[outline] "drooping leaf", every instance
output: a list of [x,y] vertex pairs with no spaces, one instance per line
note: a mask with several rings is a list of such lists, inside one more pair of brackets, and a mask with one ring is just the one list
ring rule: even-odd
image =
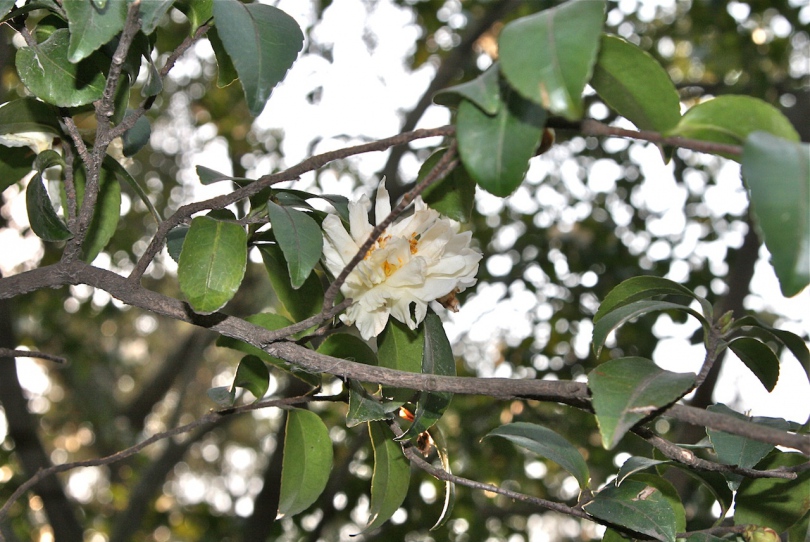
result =
[[[440,318],[429,310],[423,323],[424,335],[424,345],[421,368],[422,374],[452,376],[456,376],[455,359]],[[415,438],[421,433],[431,428],[442,416],[450,404],[453,394],[449,392],[420,391],[416,404],[416,409],[413,422],[403,435],[396,438],[400,440]]]
[[[790,480],[773,478],[745,479],[740,485],[735,502],[734,525],[752,524],[772,528],[780,534],[798,522],[810,511],[810,470],[799,471],[796,479]],[[768,470],[780,467],[792,467],[805,463],[808,459],[800,454],[775,451],[757,465],[757,469]]]
[[295,321],[301,321],[321,311],[324,293],[320,279],[315,273],[311,273],[300,288],[296,289],[292,286],[287,263],[281,250],[277,244],[260,245],[259,250],[274,291],[279,300]]
[[[422,194],[423,200],[431,207],[443,215],[460,222],[469,222],[474,204],[475,188],[475,182],[468,174],[465,168],[456,167],[443,179],[427,188]],[[432,154],[422,165],[417,176],[416,183],[421,182],[435,166],[447,150],[441,149]]]
[[629,357],[606,361],[588,374],[588,385],[593,395],[593,405],[602,438],[603,446],[611,450],[634,425],[663,407],[677,400],[691,389],[694,383],[695,375],[691,373],[676,373],[659,369],[652,360],[638,357]]
[[[424,326],[416,330],[411,330],[404,324],[393,318],[389,318],[388,322],[378,338],[378,350],[377,354],[379,366],[409,372],[417,373],[421,372],[425,339]],[[415,394],[414,390],[402,388],[383,387],[383,395],[392,399],[403,403],[409,401]]]
[[671,460],[660,460],[638,456],[634,456],[625,461],[617,474],[615,483],[620,486],[627,477],[642,471],[661,465],[671,463]]
[[268,199],[267,205],[270,222],[276,239],[286,260],[292,287],[296,290],[302,286],[321,257],[323,246],[323,235],[317,222],[305,213],[292,208],[279,206]]
[[546,119],[546,112],[541,107],[518,96],[514,91],[506,90],[502,96],[503,102],[496,115],[490,116],[468,100],[461,100],[456,120],[458,147],[462,163],[469,174],[482,188],[497,196],[504,197],[512,193],[522,182],[528,167],[528,161],[534,154],[541,139]]
[[144,116],[141,116],[132,127],[125,132],[122,137],[123,143],[123,155],[129,157],[134,155],[148,143],[151,135],[151,126],[148,119]]
[[497,62],[475,79],[458,85],[443,89],[436,94],[433,99],[434,103],[450,107],[458,107],[463,99],[473,103],[488,115],[496,115],[501,106],[499,84],[500,70]]
[[733,503],[734,494],[728,485],[728,479],[718,472],[708,471],[698,471],[680,463],[674,462],[671,464],[680,470],[681,473],[698,481],[704,489],[708,491],[720,507],[720,513],[718,517],[724,517],[730,509]]
[[[694,106],[685,113],[678,124],[669,134],[687,138],[733,145],[742,145],[750,134],[757,131],[763,131],[780,138],[793,142],[799,142],[799,135],[788,119],[776,108],[760,99],[748,96],[726,95],[717,97]],[[739,160],[738,156],[727,156],[735,160]]]
[[622,306],[627,305],[636,301],[653,297],[666,295],[685,296],[695,299],[699,302],[707,320],[711,319],[713,313],[710,303],[702,297],[696,295],[693,291],[678,283],[664,278],[653,276],[638,276],[629,278],[615,287],[606,295],[594,317],[594,322],[599,320],[608,313]]
[[119,181],[127,184],[132,189],[147,208],[158,225],[162,222],[162,218],[159,212],[149,198],[145,190],[135,178],[116,160],[112,156],[108,155],[103,158],[103,168],[113,173]]
[[56,212],[43,182],[42,173],[37,173],[29,182],[26,192],[26,202],[28,218],[31,228],[37,236],[46,241],[64,241],[71,238],[72,234]]
[[363,423],[378,421],[394,418],[394,413],[400,408],[400,403],[383,403],[379,399],[374,397],[364,388],[362,384],[354,380],[349,380],[349,403],[346,418],[346,423],[347,427],[353,427]]
[[794,333],[785,330],[777,329],[767,325],[752,315],[747,315],[734,321],[733,327],[740,329],[746,335],[750,334],[763,335],[762,340],[767,342],[770,341],[775,341],[780,343],[790,351],[803,366],[810,377],[810,350],[804,340]]
[[584,459],[578,450],[564,438],[552,430],[537,424],[522,422],[516,422],[503,425],[490,432],[486,436],[500,436],[543,457],[555,462],[576,478],[581,488],[587,488],[590,478],[589,469]]
[[291,67],[303,45],[303,33],[294,19],[279,9],[272,6],[260,4],[243,4],[237,0],[220,0],[213,3],[213,13],[219,37],[235,68],[243,87],[249,110],[255,116],[260,114],[273,89],[284,77],[287,71]]
[[742,362],[749,368],[765,387],[769,392],[773,391],[779,377],[780,363],[778,358],[774,352],[767,346],[763,343],[755,339],[746,337],[742,337],[734,340],[729,343],[729,349],[733,351]]
[[369,432],[373,449],[374,465],[371,484],[371,498],[369,508],[370,520],[362,532],[367,532],[380,526],[390,519],[403,502],[407,494],[410,478],[410,465],[402,451],[401,445],[393,441],[390,432],[383,422],[369,422]]
[[259,357],[252,355],[247,355],[239,362],[232,386],[232,391],[239,387],[246,389],[251,392],[258,402],[265,394],[269,386],[269,372],[267,366]]
[[[106,246],[116,231],[120,217],[121,197],[121,190],[120,185],[114,174],[103,166],[99,175],[99,185],[97,199],[92,218],[82,248],[82,259],[91,263]],[[86,174],[83,168],[77,168],[74,175],[74,182],[77,200],[80,205],[84,197],[86,181]]]
[[[774,449],[774,445],[707,428],[707,434],[717,455],[717,459],[720,463],[747,468],[752,468],[769,453]],[[709,411],[722,413],[743,420],[786,431],[791,427],[785,419],[765,417],[749,417],[735,411],[722,404],[716,404],[708,407]],[[739,477],[729,478],[733,489],[737,489],[743,478]]]
[[631,476],[631,480],[644,483],[660,492],[664,498],[668,501],[675,515],[675,530],[677,534],[686,531],[686,515],[684,507],[674,486],[667,480],[660,476],[650,473],[638,473]]
[[70,32],[66,29],[58,29],[45,41],[34,47],[23,47],[16,54],[16,64],[20,78],[31,93],[46,102],[61,107],[73,107],[88,104],[101,98],[106,81],[105,76],[96,68],[96,64],[89,59],[73,65],[68,59],[68,42]]
[[32,150],[26,147],[16,147],[6,148],[0,147],[0,192],[19,181],[32,170],[32,163],[34,158],[34,154]]
[[742,160],[742,174],[750,193],[751,205],[756,222],[764,237],[765,244],[771,254],[771,261],[784,296],[794,296],[810,282],[810,145],[794,143],[762,132],[754,132],[745,141]]
[[148,35],[155,31],[162,17],[167,13],[174,3],[174,0],[141,0],[139,11],[139,16],[141,20],[141,29],[144,34]]
[[123,29],[127,14],[128,2],[120,1],[107,2],[103,7],[84,0],[64,0],[63,7],[68,17],[70,34],[68,57],[71,63],[76,63],[86,58],[103,45],[109,42]]
[[[444,525],[451,516],[456,501],[455,484],[451,481],[447,480],[444,484],[445,488],[445,497],[441,513],[436,522],[430,530],[435,531]],[[431,435],[439,458],[443,469],[448,473],[452,474],[448,449],[447,442],[441,429],[439,426],[434,426],[431,430]]]
[[217,78],[217,87],[223,88],[228,86],[238,79],[238,74],[234,65],[223,44],[215,27],[213,27],[207,32],[206,37],[208,38],[214,52],[218,67]]
[[8,102],[0,106],[0,135],[4,134],[26,132],[45,132],[57,135],[61,133],[58,121],[58,111],[50,105],[31,97],[25,97]]
[[328,430],[319,416],[311,411],[298,409],[290,409],[287,414],[287,418],[283,453],[278,516],[292,516],[309,508],[319,497],[327,484],[333,461],[333,449]]
[[502,72],[512,86],[526,98],[541,105],[552,113],[573,120],[579,119],[583,114],[582,93],[591,76],[596,59],[601,36],[606,4],[603,0],[574,0],[552,8],[511,22],[504,27],[499,38],[499,55]]
[[678,92],[665,70],[649,53],[617,36],[603,35],[601,41],[598,57],[590,83],[605,103],[615,111],[635,124],[639,129],[665,132],[675,127],[680,119],[680,102]]
[[141,89],[141,95],[144,97],[149,97],[158,95],[163,89],[163,83],[158,70],[150,56],[147,60],[148,69],[148,73],[146,81]]
[[178,265],[178,278],[181,289],[186,296],[192,308],[198,313],[209,314],[219,309],[233,297],[242,281],[245,272],[247,259],[247,236],[243,227],[238,224],[220,221],[203,215],[192,219],[190,228],[185,238]]
[[176,263],[179,259],[184,241],[190,227],[182,225],[172,229],[167,235],[166,246],[170,256]]
[[603,315],[599,320],[594,322],[593,339],[593,349],[598,357],[610,332],[632,319],[652,311],[675,310],[686,312],[699,320],[704,326],[708,327],[706,320],[701,314],[684,305],[670,302],[643,299],[629,304],[618,307]]
[[665,542],[675,542],[677,516],[670,502],[664,494],[655,487],[639,481],[628,480],[619,486],[609,485],[595,495],[593,500],[584,505],[583,509],[592,516],[609,521],[611,523]]

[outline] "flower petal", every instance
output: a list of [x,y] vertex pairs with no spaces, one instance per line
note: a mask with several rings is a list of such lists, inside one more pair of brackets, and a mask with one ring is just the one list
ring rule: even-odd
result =
[[379,225],[391,212],[390,196],[385,186],[385,180],[384,177],[377,190],[375,208],[376,225]]

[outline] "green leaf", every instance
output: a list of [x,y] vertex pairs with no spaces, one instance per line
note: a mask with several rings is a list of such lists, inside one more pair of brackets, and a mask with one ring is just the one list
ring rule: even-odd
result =
[[256,402],[263,398],[269,387],[269,372],[267,367],[263,360],[256,356],[252,355],[246,355],[240,362],[237,368],[232,387],[233,392],[237,386],[246,389],[252,393],[256,399]]
[[495,115],[501,107],[499,84],[499,67],[496,62],[482,74],[470,81],[451,87],[440,90],[433,98],[434,103],[449,107],[458,107],[463,100],[467,100],[473,103],[488,115]]
[[151,58],[152,57],[147,58],[148,72],[147,79],[141,89],[141,95],[144,97],[148,97],[155,96],[163,90],[163,83],[159,72]]
[[71,63],[76,63],[87,57],[102,46],[110,41],[123,29],[126,18],[128,3],[120,0],[107,3],[102,7],[85,0],[64,0],[63,7],[68,17],[70,34],[68,57]]
[[621,485],[626,478],[639,472],[654,467],[665,464],[672,463],[670,460],[659,460],[638,456],[634,456],[625,461],[617,474],[616,479],[616,485]]
[[658,490],[669,503],[675,515],[675,528],[677,534],[686,531],[686,515],[684,507],[674,486],[668,481],[662,477],[651,473],[640,473],[632,475],[632,480],[643,483]]
[[[93,216],[82,247],[82,258],[88,262],[92,262],[109,242],[116,230],[120,218],[121,196],[121,188],[114,174],[103,166],[99,176],[99,189]],[[75,170],[74,180],[77,202],[83,202],[86,180],[86,173],[83,167]]]
[[[777,109],[768,103],[754,97],[744,96],[726,95],[717,97],[694,106],[685,113],[676,127],[668,134],[687,138],[734,145],[742,145],[750,134],[757,131],[763,131],[792,142],[798,142],[800,137],[788,119]],[[740,159],[736,156],[728,156],[736,161]]]
[[[468,174],[465,168],[456,167],[443,179],[427,188],[422,194],[423,200],[431,207],[443,215],[460,222],[469,222],[471,217],[474,204],[475,188],[475,182]],[[435,166],[447,150],[441,149],[432,154],[423,164],[420,169],[416,180],[417,184],[423,180]]]
[[581,489],[587,488],[590,478],[590,473],[586,462],[578,450],[564,438],[552,430],[536,424],[521,422],[516,422],[500,426],[487,434],[485,438],[492,436],[500,436],[541,456],[555,462],[576,478]]
[[553,113],[571,120],[578,120],[583,114],[582,93],[591,76],[596,59],[601,36],[606,4],[603,0],[574,0],[538,13],[512,21],[502,29],[499,39],[499,53],[502,72],[513,87],[525,97]]
[[728,542],[728,540],[723,538],[718,537],[708,533],[695,533],[684,539],[687,542]]
[[[393,318],[389,318],[388,322],[378,338],[378,350],[377,354],[379,366],[392,369],[416,373],[420,373],[422,369],[422,361],[425,339],[424,326],[417,330],[411,330],[404,324]],[[383,395],[399,402],[408,402],[416,394],[412,389],[383,387]]]
[[58,135],[61,134],[58,121],[58,111],[50,105],[31,97],[25,97],[8,102],[0,106],[0,134],[27,132],[44,132]]
[[[421,367],[422,374],[452,376],[456,376],[455,359],[440,318],[433,311],[428,311],[423,324],[424,332],[424,346]],[[450,404],[453,394],[449,392],[436,392],[420,391],[416,404],[414,419],[409,428],[397,440],[414,438],[434,425],[442,416]]]
[[793,525],[788,532],[787,542],[807,542],[810,538],[810,512],[804,516],[804,518]]
[[38,154],[34,161],[34,169],[41,173],[44,173],[46,169],[56,166],[63,167],[65,166],[65,162],[62,156],[51,148]]
[[377,365],[377,356],[365,341],[355,336],[343,333],[330,335],[318,346],[317,351],[322,354],[334,357],[374,366]]
[[346,423],[347,427],[353,427],[363,423],[374,421],[378,421],[393,418],[394,414],[400,407],[399,403],[383,403],[379,400],[375,398],[358,382],[354,380],[349,380],[349,403],[346,418]]
[[206,390],[207,396],[221,408],[228,408],[233,406],[235,399],[235,392],[229,387],[217,387]]
[[632,427],[658,410],[674,402],[690,390],[694,386],[695,375],[691,373],[675,373],[661,369],[651,360],[638,357],[629,357],[611,360],[602,364],[588,374],[588,384],[593,396],[593,405],[605,449],[612,449]]
[[218,68],[217,85],[220,89],[228,86],[238,79],[238,74],[234,65],[223,44],[215,27],[213,27],[207,32],[206,37],[208,38],[214,52]]
[[635,124],[639,129],[665,132],[675,127],[680,119],[680,102],[678,92],[665,70],[650,54],[638,47],[616,36],[603,35],[593,75],[590,83],[605,103],[615,111]]
[[0,0],[0,20],[6,17],[7,13],[8,15],[15,6],[16,0]]
[[281,250],[277,244],[259,245],[259,250],[276,296],[295,321],[301,321],[320,312],[322,308],[324,293],[320,279],[315,273],[311,273],[300,288],[296,289],[292,287],[287,263]]
[[313,194],[302,191],[290,189],[282,189],[275,192],[275,195],[281,205],[284,195],[290,195],[295,196],[301,201],[306,202],[306,200],[316,198],[324,200],[334,207],[341,219],[349,223],[348,198],[339,195],[325,194]]
[[134,155],[148,143],[151,135],[151,126],[147,117],[141,116],[136,121],[134,125],[124,133],[122,137],[123,143],[123,152],[124,156],[130,157]]
[[[430,530],[434,531],[443,526],[450,517],[455,504],[456,497],[455,488],[455,484],[447,479],[444,483],[445,487],[445,496],[442,510],[439,517],[436,522]],[[436,451],[441,463],[443,470],[448,473],[452,474],[446,439],[440,427],[436,426],[431,429],[431,434]]]
[[267,205],[270,222],[277,241],[286,260],[292,286],[295,290],[302,286],[321,257],[323,246],[323,235],[317,222],[305,213],[292,208],[279,206],[268,199]]
[[[799,471],[796,479],[790,480],[772,478],[746,479],[740,484],[735,503],[734,525],[752,524],[772,528],[780,534],[798,522],[810,511],[810,470]],[[796,453],[786,453],[775,451],[757,465],[757,469],[768,470],[780,467],[792,467],[800,465],[808,461],[803,455]]]
[[537,105],[522,99],[514,91],[506,90],[503,94],[504,102],[495,116],[488,115],[467,99],[461,101],[456,119],[457,136],[461,160],[469,175],[483,188],[496,196],[505,197],[512,193],[522,182],[529,165],[528,161],[534,154],[541,139],[546,119],[546,111]]
[[235,294],[244,276],[247,260],[247,236],[244,228],[237,224],[224,222],[203,216],[194,217],[185,239],[178,263],[178,279],[182,290],[194,311],[203,314],[209,314],[223,307]]
[[697,471],[685,465],[676,462],[671,464],[682,472],[681,473],[694,479],[700,483],[712,496],[716,500],[720,507],[720,513],[718,517],[725,517],[733,503],[733,498],[734,494],[728,485],[728,479],[718,472],[706,471]]
[[213,6],[214,0],[188,0],[188,2],[181,2],[176,5],[181,9],[183,9],[191,24],[190,33],[193,34],[201,26],[213,17]]
[[71,238],[72,234],[65,224],[56,213],[42,179],[42,173],[37,173],[29,182],[26,191],[26,200],[27,212],[30,225],[35,234],[44,240],[53,242],[64,241]]
[[797,335],[791,332],[770,327],[751,315],[747,315],[734,321],[733,328],[741,329],[744,334],[764,334],[763,341],[776,341],[780,343],[790,351],[803,366],[806,372],[810,375],[810,350],[804,340]]
[[711,320],[713,312],[711,304],[705,299],[679,283],[664,278],[653,276],[638,276],[627,279],[612,289],[602,302],[594,317],[595,323],[608,313],[618,308],[640,300],[657,296],[670,295],[691,297],[700,303],[706,320]]
[[609,485],[595,495],[593,500],[585,504],[582,508],[589,514],[597,518],[605,520],[611,523],[665,542],[675,542],[677,516],[668,498],[660,490],[642,482],[629,480],[619,486]]
[[770,348],[763,343],[755,339],[746,337],[742,337],[731,341],[728,346],[738,357],[757,377],[769,392],[773,391],[779,377],[780,364],[777,356]]
[[333,449],[328,430],[318,415],[308,410],[291,409],[287,415],[282,467],[278,516],[292,516],[305,510],[317,500],[327,484],[333,461]]
[[145,190],[119,162],[108,154],[103,160],[103,168],[113,173],[119,181],[127,184],[138,196],[150,212],[158,225],[162,222],[162,218],[159,212],[149,198]]
[[[774,449],[774,445],[707,428],[707,434],[716,453],[718,462],[728,465],[733,465],[745,468],[752,468],[769,453]],[[735,411],[722,404],[710,405],[707,410],[724,414],[746,421],[786,431],[791,427],[785,419],[766,417],[749,417]],[[736,489],[743,477],[731,479],[733,485],[732,489]]]
[[16,64],[20,78],[31,93],[46,102],[61,107],[74,107],[91,103],[101,97],[106,83],[105,77],[90,59],[76,64],[71,63],[67,58],[69,34],[68,29],[58,29],[44,42],[34,47],[23,47],[16,54]]
[[208,185],[222,181],[233,181],[235,180],[233,176],[227,175],[206,167],[197,165],[195,169],[200,180],[203,185]]
[[410,479],[410,465],[403,453],[401,446],[390,438],[390,432],[384,423],[374,422],[368,424],[373,451],[374,463],[371,485],[371,499],[369,508],[370,518],[368,523],[362,532],[367,532],[384,524],[399,508],[407,495]]
[[220,0],[213,3],[213,13],[219,37],[235,68],[243,87],[249,110],[255,116],[260,114],[273,89],[284,77],[287,71],[291,67],[303,45],[303,35],[296,21],[284,12],[272,6],[259,4],[243,4],[237,0]]
[[35,155],[32,150],[26,147],[12,147],[10,148],[0,148],[0,192],[19,181],[32,170],[32,164]]
[[594,323],[593,337],[592,341],[595,354],[599,356],[606,340],[610,332],[632,319],[652,311],[675,310],[686,312],[694,316],[707,328],[708,324],[703,316],[690,308],[680,304],[665,301],[647,300],[643,299],[614,309],[604,315]]
[[742,174],[750,192],[751,205],[756,222],[764,238],[765,244],[771,254],[771,260],[783,294],[788,297],[797,294],[810,282],[810,145],[792,143],[765,133],[755,132],[745,140],[742,161]]
[[184,241],[189,229],[189,226],[179,226],[172,229],[167,235],[167,240],[166,242],[167,250],[170,256],[175,262],[179,261],[182,248]]
[[141,29],[144,34],[148,35],[155,31],[160,21],[173,5],[174,0],[141,0],[139,11],[139,16],[141,20]]

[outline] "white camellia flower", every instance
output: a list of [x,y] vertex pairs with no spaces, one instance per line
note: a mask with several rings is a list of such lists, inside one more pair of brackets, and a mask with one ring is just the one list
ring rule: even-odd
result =
[[53,147],[53,143],[54,135],[46,132],[21,132],[17,133],[0,134],[0,144],[10,147],[28,147],[38,154]]
[[[390,315],[414,329],[425,317],[428,303],[436,299],[452,310],[458,310],[455,294],[475,284],[481,254],[470,247],[471,231],[459,233],[459,224],[428,207],[420,197],[414,200],[414,211],[412,215],[399,219],[385,230],[359,264],[354,268],[341,288],[344,297],[353,299],[353,303],[340,318],[346,325],[356,324],[362,336],[366,339],[376,336],[384,329]],[[330,215],[323,221],[325,265],[336,277],[359,251],[360,247],[369,237],[373,229],[367,218],[370,207],[370,200],[364,195],[359,202],[349,203],[351,232],[347,232],[338,215]],[[391,211],[389,195],[382,181],[376,193],[376,224],[380,223]]]

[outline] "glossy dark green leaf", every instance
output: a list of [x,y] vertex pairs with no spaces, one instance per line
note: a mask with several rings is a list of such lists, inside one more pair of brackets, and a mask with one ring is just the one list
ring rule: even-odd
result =
[[63,167],[65,166],[65,162],[62,156],[54,150],[48,149],[38,154],[34,161],[34,167],[38,172],[42,173],[48,168],[56,166]]
[[[91,263],[106,246],[116,231],[120,217],[121,197],[121,187],[114,173],[103,166],[99,178],[99,188],[93,216],[82,247],[82,259]],[[75,171],[74,180],[75,189],[78,203],[83,201],[86,181],[84,168],[80,168]]]
[[349,383],[349,403],[346,418],[346,423],[347,427],[353,427],[363,423],[375,421],[379,421],[393,418],[396,412],[400,407],[399,403],[383,403],[377,398],[373,396],[365,389],[361,383],[351,380]]
[[215,27],[213,27],[207,32],[206,37],[208,38],[214,52],[218,67],[217,78],[217,87],[223,88],[228,86],[238,79],[238,74],[234,65],[223,44]]
[[195,169],[200,181],[204,185],[209,185],[217,182],[226,181],[235,181],[234,177],[203,166],[197,165]]
[[47,40],[34,47],[24,47],[17,52],[16,64],[20,78],[31,93],[46,102],[61,107],[73,107],[91,103],[101,97],[106,83],[105,77],[89,59],[77,64],[71,63],[67,58],[69,34],[68,29],[58,29]]
[[[436,522],[430,530],[435,531],[444,525],[451,516],[456,501],[455,484],[448,480],[444,482],[445,490],[443,505],[440,515]],[[443,469],[446,472],[452,474],[448,449],[447,441],[440,427],[434,425],[430,433]]]
[[313,194],[302,191],[290,189],[277,190],[275,194],[278,199],[280,204],[282,203],[281,198],[282,194],[288,194],[296,197],[303,201],[314,198],[321,199],[332,205],[342,220],[348,223],[349,219],[348,202],[348,198],[339,195],[327,194]]
[[487,437],[496,436],[502,437],[545,458],[552,460],[562,467],[578,481],[580,488],[586,488],[591,480],[588,466],[578,449],[561,436],[552,430],[537,424],[522,422],[516,422],[500,426],[486,435]]
[[720,473],[711,471],[698,471],[677,462],[673,462],[672,465],[677,468],[682,474],[694,479],[700,483],[702,488],[708,491],[720,507],[720,513],[718,517],[724,517],[730,509],[733,503],[734,494],[728,485],[728,479]]
[[0,192],[19,181],[32,170],[32,163],[35,156],[33,151],[26,147],[6,147],[0,146]]
[[[421,368],[422,374],[452,376],[456,376],[455,357],[439,316],[429,310],[422,325],[424,332],[424,345]],[[449,392],[435,392],[421,391],[416,402],[416,409],[413,422],[403,435],[396,437],[400,440],[415,438],[421,433],[431,428],[442,416],[450,404],[453,394]]]
[[213,3],[213,13],[219,37],[235,68],[243,87],[249,110],[255,116],[261,112],[273,89],[284,77],[287,71],[291,67],[303,45],[303,34],[294,19],[279,9],[272,6],[260,4],[243,4],[237,0],[220,0]]
[[[717,461],[724,464],[737,466],[745,468],[752,468],[769,453],[774,449],[774,445],[707,428],[706,432],[717,456]],[[785,420],[780,418],[764,417],[750,417],[735,411],[722,404],[716,404],[708,407],[709,411],[722,413],[739,419],[785,431],[789,430],[790,424]],[[732,489],[736,489],[742,479],[740,477]]]
[[[469,222],[471,217],[474,204],[475,188],[475,182],[463,167],[456,167],[443,179],[427,188],[422,194],[423,200],[431,207],[443,215],[460,222]],[[429,174],[445,153],[447,149],[440,149],[432,154],[422,165],[417,176],[416,183],[420,182]]]
[[377,365],[377,356],[365,341],[355,336],[343,333],[331,335],[318,346],[317,351],[322,354],[369,365]]
[[[757,131],[763,131],[780,138],[793,142],[799,142],[799,135],[788,119],[775,107],[757,98],[737,95],[726,95],[717,97],[694,106],[685,113],[678,124],[669,134],[694,139],[734,145],[742,145],[750,134]],[[739,160],[738,156],[729,156],[729,158]]]
[[612,449],[635,424],[680,398],[694,386],[695,375],[691,373],[675,373],[661,369],[651,360],[638,357],[628,357],[611,360],[601,364],[588,374],[588,385],[592,393],[592,402],[602,438],[603,446],[607,449]]
[[757,224],[764,237],[765,244],[771,254],[771,261],[784,295],[793,296],[803,289],[810,281],[810,145],[794,143],[762,132],[754,132],[745,141],[742,160],[742,176],[750,192],[751,206]]
[[300,288],[304,283],[321,257],[323,246],[323,235],[317,222],[307,214],[292,208],[279,206],[268,199],[267,205],[270,222],[276,239],[287,263],[291,284],[294,289]]
[[31,97],[25,97],[8,102],[0,106],[0,135],[24,132],[45,132],[57,135],[61,133],[58,121],[58,111],[50,105]]
[[631,480],[643,483],[658,490],[669,503],[675,515],[675,529],[676,533],[686,532],[686,515],[684,507],[674,486],[666,479],[656,474],[648,473],[637,473],[631,476]]
[[684,305],[670,302],[643,299],[614,309],[604,315],[594,323],[593,338],[593,349],[598,357],[610,332],[632,319],[652,311],[675,310],[686,312],[697,318],[704,326],[708,325],[704,317],[699,313]]
[[183,243],[190,227],[186,226],[179,226],[172,229],[167,235],[167,240],[166,242],[167,250],[171,258],[177,262],[179,259]]
[[546,111],[539,106],[521,98],[514,91],[508,90],[503,93],[504,102],[495,116],[488,115],[467,99],[460,103],[456,121],[458,148],[462,163],[469,174],[482,188],[497,196],[504,197],[512,193],[522,182],[528,167],[528,161],[534,154],[541,139],[546,119]]
[[780,343],[790,351],[803,366],[806,372],[810,375],[810,350],[804,340],[794,333],[784,330],[774,328],[765,324],[755,317],[751,315],[747,315],[734,321],[732,328],[739,329],[744,336],[752,335],[759,338],[766,342],[773,341]]
[[707,321],[711,319],[713,312],[710,303],[705,299],[679,283],[664,278],[653,276],[637,276],[625,280],[611,290],[602,302],[594,317],[594,322],[599,320],[608,313],[620,307],[640,300],[658,296],[670,295],[691,297],[699,302]]
[[[810,510],[810,470],[799,471],[796,479],[790,480],[771,478],[745,479],[740,485],[735,502],[734,525],[753,524],[771,528],[780,533],[786,531],[803,518]],[[805,463],[808,459],[800,454],[774,451],[764,460],[757,465],[757,469],[766,470],[782,467],[793,467]]]
[[237,224],[219,221],[205,216],[200,216],[193,219],[183,245],[178,265],[178,278],[181,289],[195,311],[202,314],[209,314],[219,309],[233,297],[242,281],[245,272],[247,259],[247,235],[243,227]]
[[125,132],[122,137],[123,143],[123,152],[124,156],[132,156],[144,147],[149,141],[151,134],[151,126],[147,117],[141,116],[132,127]]
[[214,0],[191,0],[188,2],[176,4],[182,9],[183,9],[191,24],[190,33],[192,34],[201,26],[213,17],[213,6]]
[[263,360],[256,356],[252,355],[248,355],[243,357],[238,366],[233,382],[232,389],[239,387],[246,389],[252,393],[257,401],[263,398],[269,387],[269,372],[267,367]]
[[[378,350],[377,354],[379,366],[409,372],[420,373],[422,369],[422,360],[425,340],[424,325],[416,330],[411,330],[404,324],[393,318],[389,318],[388,322],[378,338]],[[399,402],[408,402],[415,394],[414,390],[400,388],[383,387],[383,395]]]
[[142,0],[139,9],[139,14],[141,21],[141,28],[144,34],[148,35],[155,31],[163,16],[167,13],[174,3],[174,0]]
[[583,509],[592,516],[605,520],[611,523],[665,542],[675,542],[677,516],[669,500],[660,490],[643,482],[628,480],[619,486],[609,485],[597,493],[593,500],[584,505]]
[[281,250],[277,244],[265,244],[258,247],[274,291],[279,300],[295,321],[301,321],[320,312],[323,305],[324,292],[320,279],[315,273],[311,273],[300,288],[296,289],[292,287],[287,263]]
[[669,460],[659,460],[638,456],[633,456],[628,459],[620,468],[616,478],[616,484],[619,485],[628,477],[632,475],[651,468],[670,463],[672,462]]
[[373,451],[374,465],[371,484],[371,498],[369,508],[370,520],[362,532],[367,532],[380,526],[390,519],[401,505],[407,495],[410,479],[410,464],[404,455],[400,444],[393,441],[391,437],[393,436],[384,423],[372,422],[368,425]]
[[778,358],[774,352],[767,346],[763,343],[755,339],[744,337],[733,340],[729,344],[729,349],[733,351],[737,356],[754,374],[768,391],[773,391],[779,377],[780,363]]
[[287,418],[283,454],[278,516],[291,516],[306,510],[318,499],[327,484],[333,461],[333,449],[328,430],[319,416],[308,410],[292,409],[288,411]]
[[110,41],[123,29],[127,13],[128,3],[120,0],[107,3],[102,7],[85,0],[63,0],[63,7],[68,17],[70,34],[68,58],[74,64],[87,57],[102,46]]
[[103,164],[104,169],[114,174],[120,183],[126,183],[135,193],[147,208],[157,224],[162,223],[162,217],[148,196],[145,189],[141,185],[120,163],[111,156],[108,155],[104,157]]
[[44,184],[41,173],[37,173],[29,182],[26,192],[26,202],[28,218],[31,228],[37,236],[46,241],[64,241],[71,238],[72,234],[60,217],[57,215]]
[[598,57],[590,83],[601,99],[615,111],[635,124],[639,129],[665,132],[675,127],[680,119],[680,102],[678,92],[665,70],[649,53],[617,36],[603,35],[601,41]]
[[502,72],[511,85],[526,98],[541,105],[552,113],[573,120],[579,119],[583,114],[582,93],[590,79],[597,56],[605,13],[605,2],[601,0],[573,0],[552,8],[511,22],[504,27],[499,36],[499,55]]
[[500,68],[496,62],[482,74],[470,81],[441,90],[433,98],[434,103],[450,107],[458,107],[463,99],[473,103],[489,115],[495,115],[501,106],[499,83]]

